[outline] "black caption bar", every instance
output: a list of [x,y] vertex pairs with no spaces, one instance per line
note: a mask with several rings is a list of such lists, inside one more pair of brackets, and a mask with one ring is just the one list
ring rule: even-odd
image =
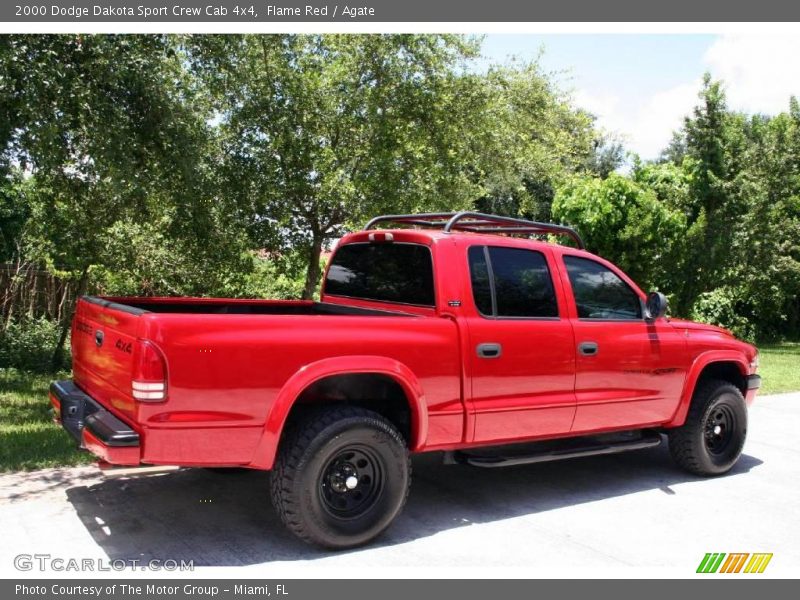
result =
[[192,0],[11,0],[0,5],[0,20],[6,22],[210,22],[548,22],[800,22],[800,2],[788,0],[761,0],[754,2],[739,0],[671,0],[667,2],[635,0],[355,0],[351,3],[321,1]]

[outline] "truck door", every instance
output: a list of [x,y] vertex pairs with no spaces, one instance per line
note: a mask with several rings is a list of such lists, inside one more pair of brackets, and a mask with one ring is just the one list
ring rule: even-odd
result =
[[686,375],[687,361],[684,339],[664,318],[652,322],[644,318],[642,296],[609,264],[583,256],[564,253],[560,266],[576,340],[576,391],[577,408],[572,432],[583,432],[615,428],[635,428],[662,423],[670,418],[676,409]]
[[472,295],[466,308],[472,409],[474,413],[474,441],[492,443],[569,433],[574,416],[576,403],[574,393],[575,346],[571,323],[566,316],[562,295],[555,292],[559,282],[551,276],[555,272],[552,253],[544,247],[541,251],[518,247],[473,245],[467,248]]

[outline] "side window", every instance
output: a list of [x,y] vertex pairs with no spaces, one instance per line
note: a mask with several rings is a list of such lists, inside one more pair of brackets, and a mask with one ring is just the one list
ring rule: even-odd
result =
[[489,276],[488,264],[486,258],[485,248],[481,246],[473,246],[469,248],[468,254],[473,295],[478,310],[485,315],[494,315],[492,292]]
[[558,308],[551,276],[544,255],[539,252],[523,249],[500,247],[488,247],[488,254],[484,247],[472,247],[469,251],[469,258],[473,292],[476,305],[481,313],[488,316],[509,317],[558,317]]
[[592,260],[578,257],[564,255],[564,261],[574,294],[578,316],[582,319],[621,320],[641,319],[642,315],[641,303],[638,295],[616,274],[606,267]]

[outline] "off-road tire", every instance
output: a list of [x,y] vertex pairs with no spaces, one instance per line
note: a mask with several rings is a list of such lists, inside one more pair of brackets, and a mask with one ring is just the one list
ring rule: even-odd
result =
[[668,430],[670,453],[677,464],[690,473],[705,476],[721,475],[729,471],[736,463],[742,451],[745,442],[747,429],[747,407],[741,392],[736,386],[728,382],[719,380],[707,380],[700,383],[694,393],[684,426]]
[[[271,477],[271,500],[279,516],[288,529],[304,541],[333,549],[345,549],[365,544],[381,534],[400,513],[406,501],[410,487],[411,469],[406,442],[391,422],[373,411],[351,406],[334,406],[313,410],[289,429],[281,443]],[[350,490],[344,482],[355,486]]]

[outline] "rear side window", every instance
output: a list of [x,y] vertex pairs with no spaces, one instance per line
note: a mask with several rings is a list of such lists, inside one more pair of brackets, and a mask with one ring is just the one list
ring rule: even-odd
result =
[[427,306],[435,306],[433,271],[431,253],[427,246],[416,244],[392,243],[369,244],[355,243],[342,246],[335,252],[325,280],[325,293],[333,295],[362,299],[404,304]]
[[480,313],[487,315],[493,315],[494,313],[492,294],[485,248],[481,246],[474,246],[469,248],[468,254],[469,260],[472,290],[475,303]]
[[623,320],[640,319],[642,315],[640,298],[618,275],[606,267],[592,260],[571,256],[564,256],[564,261],[574,294],[578,316],[582,319]]
[[544,255],[540,252],[522,249],[499,247],[472,247],[469,251],[470,272],[474,299],[478,309],[483,315],[503,317],[542,317],[549,318],[558,317],[558,308],[551,276]]

